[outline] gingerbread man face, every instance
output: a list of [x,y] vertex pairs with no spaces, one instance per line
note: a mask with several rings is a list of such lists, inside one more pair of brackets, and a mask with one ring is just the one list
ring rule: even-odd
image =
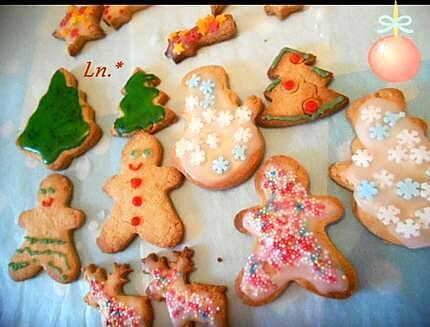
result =
[[57,174],[52,174],[45,178],[41,183],[38,191],[37,198],[38,203],[40,207],[48,208],[54,206],[63,206],[69,203],[71,197],[72,187],[69,181],[61,175]]
[[129,142],[125,147],[122,153],[122,170],[127,172],[127,170],[136,172],[142,169],[144,169],[145,165],[159,165],[161,161],[162,153],[162,149],[155,138],[147,137],[144,133],[139,133],[133,138],[133,142]]
[[344,298],[350,296],[355,286],[355,274],[354,269],[330,241],[325,231],[325,226],[339,219],[343,212],[343,207],[338,199],[328,196],[314,196],[308,193],[308,177],[306,171],[293,159],[283,156],[275,156],[268,160],[259,170],[256,177],[256,189],[262,201],[262,205],[241,211],[236,217],[235,224],[240,231],[257,237],[256,246],[236,280],[236,290],[241,298],[249,305],[262,305],[272,301],[281,294],[291,281],[295,281],[309,290],[322,296],[337,298]]

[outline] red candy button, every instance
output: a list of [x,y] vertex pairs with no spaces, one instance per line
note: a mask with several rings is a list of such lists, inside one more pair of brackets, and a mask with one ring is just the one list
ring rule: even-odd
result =
[[140,224],[141,222],[141,218],[137,216],[133,217],[131,220],[131,224],[132,226],[136,226]]
[[294,64],[298,64],[304,61],[303,57],[300,54],[294,53],[290,56],[290,62]]
[[295,81],[293,80],[286,80],[283,84],[284,88],[288,91],[290,91],[294,89],[296,85]]
[[142,181],[142,179],[140,178],[132,178],[130,181],[132,188],[136,188],[135,189],[139,187],[141,185]]
[[132,200],[132,204],[135,206],[141,206],[142,204],[142,197],[138,196],[134,196]]
[[316,110],[317,112],[318,106],[319,108],[318,102],[312,99],[308,99],[310,100],[306,100],[303,105],[303,109],[306,114],[313,114]]

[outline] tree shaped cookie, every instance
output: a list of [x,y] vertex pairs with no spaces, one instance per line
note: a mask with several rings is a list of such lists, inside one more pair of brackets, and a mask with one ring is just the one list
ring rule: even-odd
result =
[[168,47],[165,52],[165,55],[176,63],[179,63],[189,57],[195,56],[200,48],[224,41],[235,37],[237,31],[235,22],[233,16],[226,14],[221,14],[216,16],[212,15],[199,19],[194,27],[188,30],[182,30],[170,34],[168,38]]
[[226,294],[227,288],[222,286],[189,282],[189,275],[194,270],[194,266],[192,258],[195,252],[192,249],[186,247],[181,251],[173,251],[174,260],[169,262],[166,257],[159,257],[154,253],[149,254],[146,258],[142,259],[143,265],[143,272],[151,276],[151,280],[146,289],[147,295],[153,300],[161,301],[165,300],[173,326],[193,326],[195,322],[202,323],[208,326],[212,326],[223,327],[227,326],[227,301]]
[[105,34],[100,26],[100,22],[103,12],[103,5],[76,6],[72,5],[68,7],[65,17],[64,16],[56,30],[54,31],[53,36],[66,42],[68,53],[72,56],[76,56],[82,49],[86,42],[102,38]]
[[168,195],[169,191],[180,186],[183,181],[183,175],[173,167],[160,167],[162,156],[162,147],[158,140],[153,136],[144,132],[138,132],[125,146],[121,156],[122,166],[120,174],[114,176],[105,183],[104,190],[114,201],[111,215],[103,226],[97,241],[98,245],[103,252],[110,253],[124,250],[138,234],[143,240],[160,247],[173,247],[180,243],[183,237],[183,225]]
[[388,242],[411,248],[430,247],[430,142],[427,136],[427,125],[422,119],[407,116],[405,99],[401,91],[394,89],[381,89],[374,93],[355,101],[347,112],[347,116],[356,132],[357,138],[352,141],[352,150],[353,154],[351,160],[336,163],[330,167],[330,175],[335,182],[353,192],[353,210],[355,215],[371,232]]
[[318,295],[335,298],[345,298],[350,296],[355,289],[356,277],[354,269],[331,242],[325,230],[326,226],[338,220],[343,214],[343,206],[337,198],[329,196],[315,196],[308,193],[309,182],[307,172],[296,160],[285,156],[273,156],[256,172],[255,187],[261,201],[260,205],[240,211],[235,218],[235,226],[239,231],[256,237],[256,245],[236,280],[236,291],[245,303],[254,306],[264,305],[276,299],[292,281]]
[[160,80],[157,76],[145,72],[141,69],[137,68],[127,82],[122,92],[125,95],[120,104],[121,117],[115,120],[112,134],[120,136],[128,136],[140,130],[144,130],[152,134],[177,121],[177,115],[171,110],[162,106],[167,102],[169,98],[167,94],[155,88],[160,84]]
[[17,140],[17,145],[23,149],[25,153],[42,160],[42,161],[49,169],[56,170],[67,168],[70,164],[73,158],[82,154],[97,143],[102,134],[101,130],[95,122],[95,115],[93,110],[86,101],[86,94],[77,88],[77,82],[74,76],[62,67],[56,71],[51,80],[47,93],[42,97],[36,110],[30,118],[24,130]]
[[302,11],[304,7],[303,5],[266,5],[265,4],[264,9],[267,15],[276,15],[278,19],[283,20],[293,13],[300,11]]
[[326,87],[332,80],[333,74],[314,65],[316,58],[314,55],[287,48],[283,48],[273,62],[268,72],[268,76],[272,81],[265,90],[264,95],[271,103],[257,118],[257,122],[260,126],[267,127],[281,127],[305,123],[320,118],[325,117],[345,107],[349,101],[347,97]]
[[73,230],[81,227],[84,223],[85,216],[82,211],[68,207],[71,200],[73,186],[68,178],[59,174],[51,174],[41,182],[37,198],[39,207],[23,212],[19,218],[19,225],[26,230],[27,234],[24,238],[24,242],[11,259],[9,265],[9,274],[16,281],[22,281],[34,277],[43,269],[55,280],[61,283],[70,283],[78,278],[80,270],[80,261],[73,242]]
[[119,29],[123,25],[131,20],[134,14],[135,13],[144,9],[145,9],[151,5],[104,5],[104,9],[102,18],[105,23],[115,29]]
[[224,189],[238,185],[248,179],[258,166],[263,158],[265,144],[263,138],[254,121],[256,116],[261,112],[264,106],[261,100],[255,96],[249,96],[241,106],[239,98],[229,87],[227,74],[221,66],[204,66],[189,72],[183,79],[182,83],[185,93],[185,108],[184,117],[188,123],[185,132],[175,146],[174,158],[177,167],[192,182],[209,189]]
[[93,264],[91,264],[84,268],[84,278],[90,286],[90,290],[84,299],[87,304],[99,310],[102,315],[102,326],[116,326],[151,327],[153,322],[153,312],[150,300],[147,296],[139,296],[125,295],[123,289],[124,285],[129,281],[127,277],[129,273],[133,271],[128,264],[120,264],[114,263],[113,272],[107,276],[105,269],[99,267]]

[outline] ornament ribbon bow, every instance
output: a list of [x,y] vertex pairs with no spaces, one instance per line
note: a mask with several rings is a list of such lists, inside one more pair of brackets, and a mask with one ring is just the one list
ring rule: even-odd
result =
[[412,29],[406,28],[412,23],[412,19],[410,16],[404,15],[397,18],[394,18],[387,15],[383,15],[379,17],[379,24],[380,24],[385,27],[376,31],[381,34],[382,34],[387,32],[393,29],[398,29],[406,33],[413,33]]

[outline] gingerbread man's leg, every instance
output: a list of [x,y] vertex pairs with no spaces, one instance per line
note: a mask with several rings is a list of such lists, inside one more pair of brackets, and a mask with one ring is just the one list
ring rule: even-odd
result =
[[9,273],[12,278],[16,281],[22,281],[33,277],[41,271],[42,267],[38,260],[32,257],[26,252],[17,252],[17,254],[11,258],[9,265]]
[[45,259],[43,263],[43,267],[49,275],[50,277],[59,282],[64,283],[68,283],[77,279],[79,275],[80,271],[80,261],[76,251],[73,245],[72,246],[69,240],[69,245],[65,248],[57,248],[52,250],[55,254],[49,256]]
[[108,220],[103,226],[100,234],[97,239],[97,243],[99,247],[103,252],[108,253],[112,253],[121,251],[125,249],[131,242],[135,236],[135,232],[131,226],[120,221],[120,219],[116,216],[114,210],[111,217]]

